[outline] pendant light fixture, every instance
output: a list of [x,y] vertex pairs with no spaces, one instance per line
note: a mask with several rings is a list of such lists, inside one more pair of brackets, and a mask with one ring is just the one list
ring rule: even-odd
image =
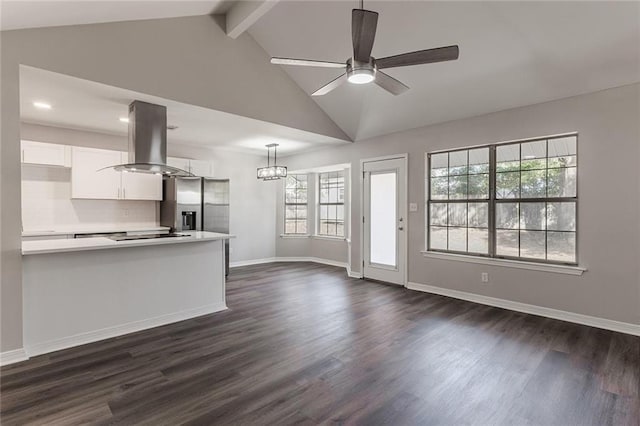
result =
[[[287,176],[287,166],[277,166],[277,148],[278,144],[273,143],[266,145],[268,152],[268,162],[267,167],[259,168],[257,170],[257,178],[265,181],[272,180],[276,180]],[[270,152],[272,147],[274,150],[274,163],[272,166],[270,163]]]

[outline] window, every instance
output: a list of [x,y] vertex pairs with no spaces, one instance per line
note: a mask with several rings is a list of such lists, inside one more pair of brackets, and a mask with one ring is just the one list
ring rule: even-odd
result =
[[319,191],[319,206],[318,235],[324,236],[345,237],[344,222],[344,187],[344,174],[341,170],[336,172],[318,173]]
[[571,135],[428,154],[427,196],[428,204],[427,246],[429,250],[554,263],[577,264],[576,246],[577,198],[577,136]]
[[307,185],[308,179],[306,174],[289,174],[285,180],[285,234],[307,234]]

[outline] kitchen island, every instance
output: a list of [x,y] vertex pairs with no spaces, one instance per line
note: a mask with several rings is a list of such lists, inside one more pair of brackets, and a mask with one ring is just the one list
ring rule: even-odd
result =
[[225,286],[224,241],[234,236],[210,232],[193,232],[181,237],[117,241],[104,237],[75,239],[28,241],[23,242],[23,296],[24,342],[27,355],[32,356],[146,329],[226,309]]

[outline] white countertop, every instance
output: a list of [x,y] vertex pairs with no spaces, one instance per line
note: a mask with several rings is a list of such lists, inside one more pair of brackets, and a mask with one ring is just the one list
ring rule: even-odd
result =
[[146,246],[187,243],[220,240],[234,238],[236,237],[232,235],[210,232],[196,231],[185,237],[176,237],[120,241],[115,241],[105,237],[100,237],[73,239],[62,239],[48,240],[26,241],[22,242],[22,254],[26,255],[82,251],[93,250],[122,248]]
[[171,228],[162,226],[136,225],[88,225],[84,226],[80,225],[79,226],[57,227],[55,229],[35,230],[27,230],[22,232],[22,237],[46,236],[67,235],[89,233],[131,232],[165,231],[167,231]]

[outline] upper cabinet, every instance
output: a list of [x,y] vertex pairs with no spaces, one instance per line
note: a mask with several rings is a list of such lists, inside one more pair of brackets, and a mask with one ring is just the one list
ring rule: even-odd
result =
[[[162,176],[152,174],[138,173],[122,172],[122,191],[121,198],[128,200],[162,200]],[[128,154],[124,153],[125,157]]]
[[176,167],[189,172],[196,176],[205,177],[213,177],[213,165],[211,162],[200,160],[188,159],[173,157],[167,157],[167,163],[169,166]]
[[23,164],[32,164],[52,166],[71,167],[71,146],[38,142],[22,140],[21,143],[21,159]]
[[116,151],[79,147],[72,147],[72,175],[71,179],[72,193],[72,198],[89,199],[120,199],[121,191],[121,173],[111,169],[99,170],[107,167],[121,164],[121,152]]
[[123,152],[90,148],[72,147],[72,198],[81,199],[109,199],[132,200],[162,200],[162,176],[149,174],[119,172],[109,168],[102,170],[103,168],[127,162],[127,154]]

